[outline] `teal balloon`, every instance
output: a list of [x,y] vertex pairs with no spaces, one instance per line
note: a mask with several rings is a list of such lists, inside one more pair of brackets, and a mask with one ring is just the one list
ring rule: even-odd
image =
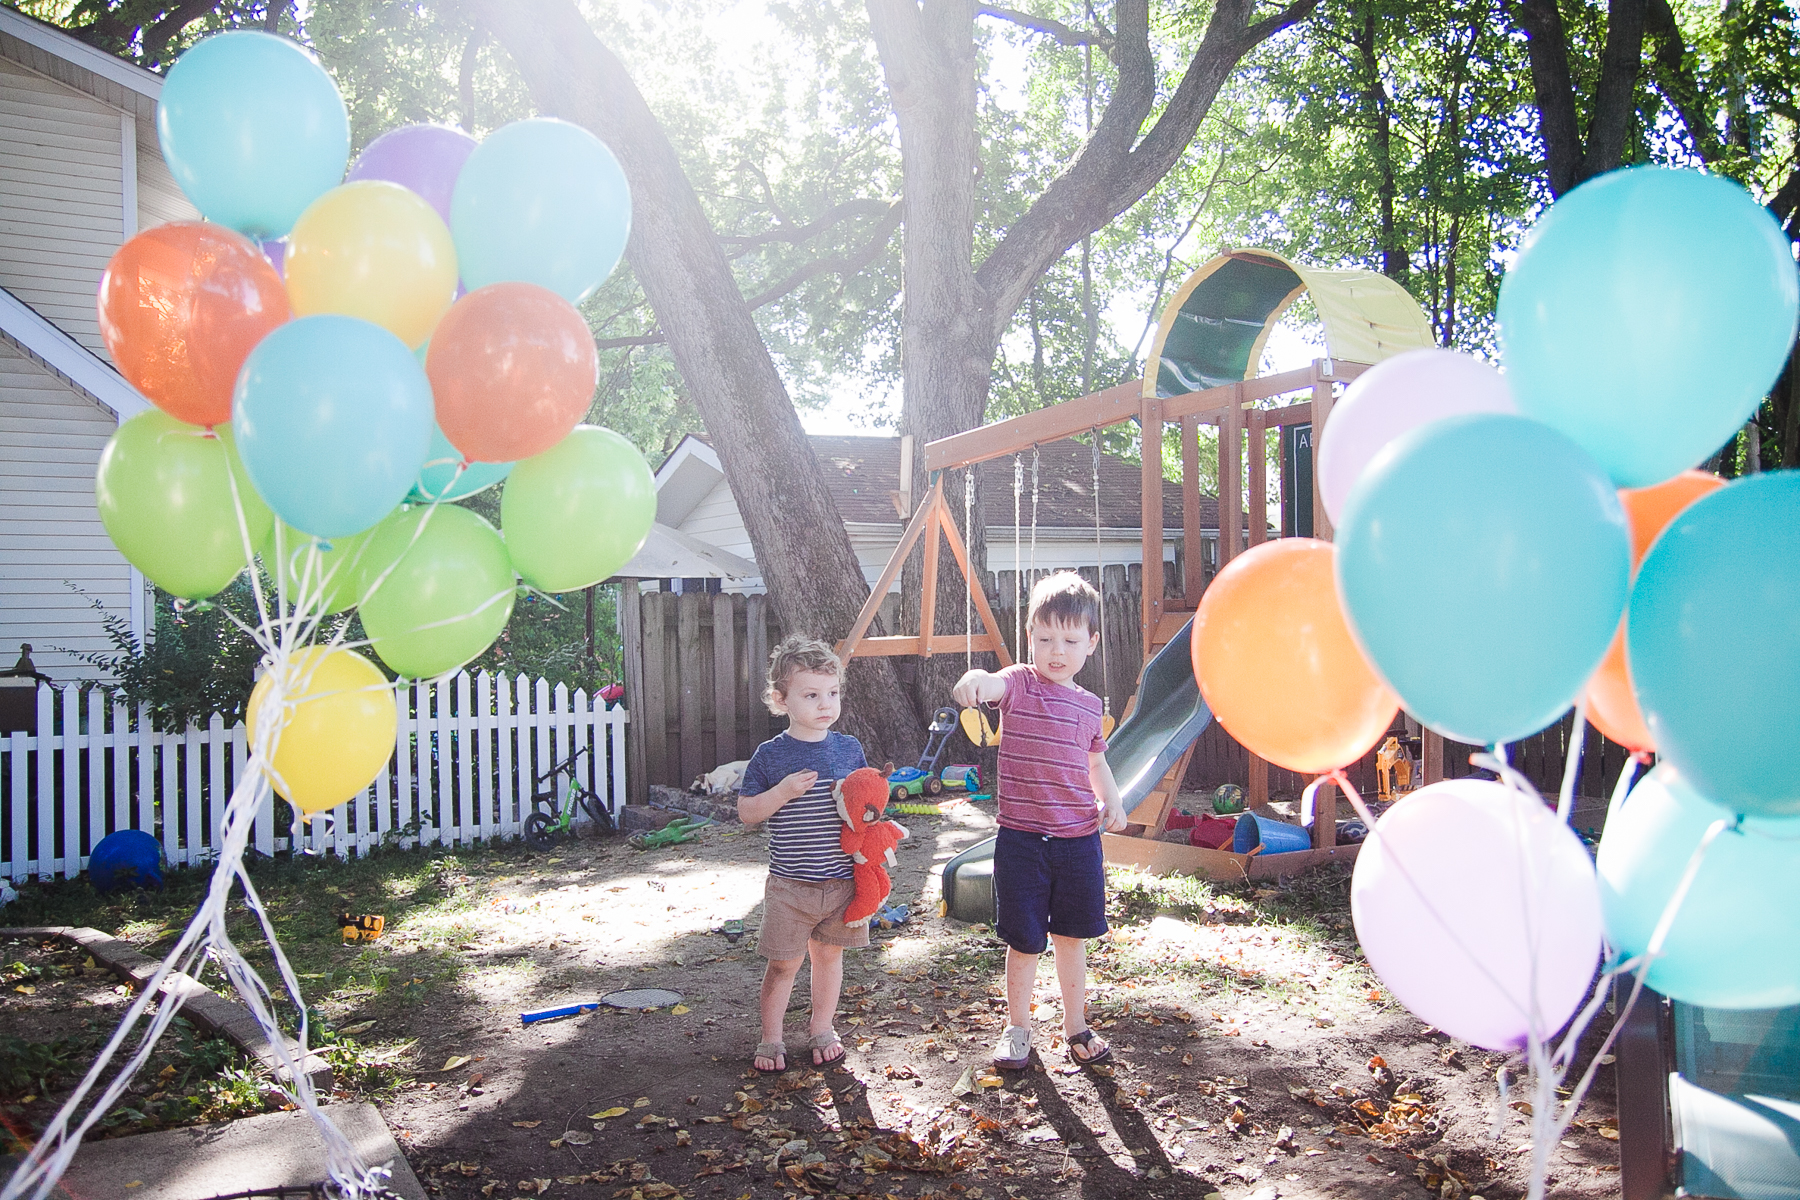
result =
[[[1648,986],[1677,1000],[1700,1006],[1736,1009],[1780,1008],[1800,1003],[1800,821],[1747,820],[1715,837],[1645,980]],[[1704,798],[1673,765],[1664,762],[1637,784],[1618,811],[1610,816],[1596,857],[1607,939],[1620,959],[1644,954],[1667,905],[1708,827],[1729,813]]]
[[1418,719],[1454,740],[1480,745],[1512,741],[1543,729],[1568,709],[1604,655],[1625,604],[1631,564],[1627,522],[1614,490],[1597,464],[1564,436],[1538,422],[1513,415],[1480,414],[1439,420],[1394,440],[1372,460],[1347,500],[1336,534],[1338,594],[1354,635],[1375,668]]
[[656,513],[656,490],[649,467],[633,443],[611,429],[580,424],[555,447],[518,463],[502,495],[501,516],[508,552],[518,575],[534,587],[551,594],[583,588],[610,578],[636,554],[647,537]]
[[463,455],[452,445],[434,420],[427,457],[408,498],[416,502],[461,499],[475,494],[507,478],[513,470],[514,463],[463,462]]
[[255,31],[233,31],[211,35],[183,54],[170,70],[157,103],[157,130],[165,159],[178,185],[206,218],[260,240],[285,237],[302,211],[317,197],[342,182],[350,145],[347,109],[330,75],[306,52],[286,38]]
[[96,471],[95,500],[104,527],[119,551],[151,581],[174,596],[194,601],[220,592],[248,563],[252,549],[267,536],[274,519],[252,486],[234,450],[229,426],[210,431],[180,422],[159,409],[148,409],[124,421],[107,442]]
[[294,528],[327,539],[363,532],[392,511],[409,492],[427,455],[433,421],[430,382],[410,349],[395,335],[367,321],[339,315],[316,315],[297,319],[275,329],[256,346],[240,371],[234,397],[232,425],[247,473],[274,513]]
[[376,654],[397,674],[410,678],[430,678],[458,669],[488,648],[507,624],[515,599],[515,577],[501,538],[481,516],[455,505],[414,506],[391,516],[372,533],[365,550],[362,568],[366,593],[359,612]]
[[1800,291],[1789,241],[1768,211],[1730,179],[1646,165],[1603,175],[1566,194],[1534,225],[1500,290],[1498,316],[1508,381],[1519,410],[1562,431],[1600,462],[1618,487],[1645,487],[1665,480],[1709,457],[1750,417],[1776,378],[1794,338]]
[[623,172],[608,147],[581,126],[550,118],[535,118],[509,124],[487,136],[471,154],[457,179],[451,203],[451,228],[463,282],[470,291],[495,282],[519,281],[538,284],[577,304],[601,285],[621,257],[630,231],[631,198]]
[[1800,817],[1800,472],[1782,471],[1746,477],[1708,495],[1679,514],[1652,545],[1639,569],[1628,610],[1627,651],[1634,691],[1660,757],[1676,766],[1703,794],[1737,812],[1769,817]]

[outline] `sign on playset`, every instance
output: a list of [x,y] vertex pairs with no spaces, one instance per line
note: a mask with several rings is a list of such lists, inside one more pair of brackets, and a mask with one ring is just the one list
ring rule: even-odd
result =
[[[171,172],[206,219],[146,229],[117,251],[98,294],[101,329],[120,371],[158,407],[123,423],[102,456],[95,485],[101,517],[118,548],[158,586],[190,602],[211,597],[260,556],[284,612],[334,613],[358,607],[374,653],[394,672],[417,679],[456,670],[487,648],[507,622],[519,582],[550,592],[583,588],[611,576],[643,543],[655,510],[650,471],[639,453],[616,432],[582,425],[597,383],[596,351],[578,304],[603,283],[621,256],[630,226],[630,194],[614,155],[586,129],[549,118],[517,121],[478,141],[453,128],[418,124],[382,134],[350,166],[347,111],[330,76],[292,41],[242,30],[206,38],[172,67],[158,107],[158,131]],[[365,787],[392,747],[393,721],[368,720],[359,690],[321,688],[291,678],[275,786],[309,813],[334,806]],[[351,648],[277,663],[385,687],[385,680]],[[360,768],[300,787],[279,766],[326,749]],[[467,509],[439,506],[509,478],[500,531]]]

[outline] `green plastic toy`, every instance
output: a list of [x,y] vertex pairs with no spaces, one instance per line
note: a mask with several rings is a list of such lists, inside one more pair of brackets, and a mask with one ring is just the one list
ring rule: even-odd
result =
[[682,817],[672,821],[661,829],[649,832],[642,832],[631,835],[629,842],[635,848],[641,850],[675,845],[694,840],[698,835],[698,830],[712,823],[711,819]]

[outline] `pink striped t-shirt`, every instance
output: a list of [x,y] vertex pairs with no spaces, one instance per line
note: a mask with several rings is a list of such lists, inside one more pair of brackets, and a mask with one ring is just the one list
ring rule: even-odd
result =
[[1065,687],[1045,679],[1030,664],[1015,664],[998,673],[1007,686],[1000,703],[1002,736],[998,752],[998,822],[1002,827],[1063,838],[1085,837],[1100,829],[1096,797],[1089,778],[1088,754],[1107,749],[1102,730],[1103,707],[1100,699],[1081,687]]

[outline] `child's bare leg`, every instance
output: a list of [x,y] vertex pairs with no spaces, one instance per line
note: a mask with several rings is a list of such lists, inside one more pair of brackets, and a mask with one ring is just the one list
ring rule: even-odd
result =
[[[1085,939],[1052,934],[1051,939],[1054,950],[1056,972],[1063,1005],[1063,1025],[1065,1040],[1089,1028],[1085,1018],[1086,969]],[[1079,1056],[1085,1061],[1104,1051],[1107,1043],[1096,1033]]]
[[[783,960],[770,959],[767,963],[760,996],[761,1041],[765,1043],[779,1043],[783,1041],[783,1027],[786,1010],[802,959],[795,958]],[[770,1071],[784,1070],[787,1065],[785,1061],[759,1056],[752,1061],[756,1069]]]
[[1031,1002],[1037,975],[1039,955],[1023,953],[1009,946],[1006,957],[1006,994],[1009,1025],[1029,1029],[1031,1025]]
[[[843,947],[830,945],[816,940],[808,940],[808,955],[811,961],[809,1035],[816,1038],[831,1032],[843,982]],[[812,1057],[814,1066],[828,1065],[843,1058],[843,1051],[814,1047]]]

